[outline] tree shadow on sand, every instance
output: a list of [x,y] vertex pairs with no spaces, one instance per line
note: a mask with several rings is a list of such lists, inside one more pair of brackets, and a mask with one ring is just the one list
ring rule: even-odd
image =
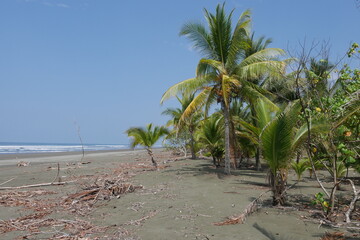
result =
[[297,238],[287,237],[289,236],[282,237],[284,236],[279,236],[279,233],[274,233],[262,227],[256,223],[254,223],[253,226],[255,228],[259,231],[265,236],[269,239],[272,240],[298,240]]
[[[222,167],[215,167],[212,163],[202,162],[192,166],[184,166],[179,169],[167,169],[163,172],[177,172],[177,174],[190,174],[194,176],[197,176],[211,174],[216,174],[219,179],[223,179],[229,176],[247,176],[257,178],[263,178],[267,175],[262,171],[258,171],[251,169],[243,169],[245,168],[237,169],[231,169],[231,173],[232,174],[228,175],[224,173],[224,168]],[[200,159],[203,160],[205,159]]]

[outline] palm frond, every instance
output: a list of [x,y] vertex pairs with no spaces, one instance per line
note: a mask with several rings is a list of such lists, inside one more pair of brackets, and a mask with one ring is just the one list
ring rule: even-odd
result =
[[332,128],[334,129],[338,127],[343,123],[349,119],[349,118],[355,114],[359,114],[360,110],[360,90],[356,91],[357,92],[352,93],[350,101],[347,102],[342,108],[344,109],[341,114],[336,120]]
[[247,122],[242,119],[238,119],[236,122],[244,129],[248,132],[251,132],[252,134],[253,135],[259,137],[261,132],[261,128],[257,127],[252,124]]
[[279,110],[278,108],[274,110],[270,104],[261,99],[259,99],[255,104],[254,109],[257,122],[257,126],[259,129],[263,129],[274,117],[275,115]]
[[258,100],[261,100],[266,103],[266,104],[269,109],[270,110],[275,112],[279,110],[279,107],[267,97],[266,98],[265,94],[271,96],[272,94],[266,90],[254,84],[248,82],[242,81],[240,82],[244,85],[243,86],[240,90],[240,95],[254,106]]
[[285,72],[286,63],[282,61],[266,60],[262,61],[260,61],[251,63],[246,65],[241,65],[243,66],[238,65],[235,71],[239,78],[246,80],[258,79],[264,76],[269,76],[276,79],[281,78],[285,75],[284,70]]
[[264,49],[259,51],[249,56],[242,61],[239,65],[240,68],[259,62],[267,61],[270,60],[274,60],[280,57],[281,56],[285,55],[285,51],[279,48],[266,48]]
[[230,95],[233,89],[236,89],[240,87],[240,83],[236,78],[228,76],[229,75],[223,75],[222,78],[222,85],[221,87],[223,98],[224,101],[226,106],[229,106]]
[[228,49],[231,41],[232,27],[231,18],[234,10],[232,10],[227,16],[224,8],[225,4],[221,5],[217,5],[217,6],[215,15],[211,13],[204,9],[206,19],[210,30],[210,34],[213,46],[217,56],[214,60],[218,60],[225,64],[227,59]]
[[214,49],[213,48],[211,37],[206,29],[202,24],[198,23],[187,23],[182,27],[179,35],[184,36],[185,36],[190,39],[193,43],[193,47],[199,51],[206,56],[211,58],[216,57],[216,54]]
[[174,85],[167,90],[163,95],[160,101],[161,104],[166,100],[179,94],[180,93],[192,93],[198,90],[205,85],[211,81],[213,76],[204,76],[200,78],[191,78],[183,81]]
[[215,60],[209,59],[201,59],[199,62],[198,67],[197,74],[202,75],[200,69],[208,69],[210,68],[203,66],[206,65],[210,66],[210,67],[215,69],[220,73],[226,74],[226,70],[224,66],[221,62]]
[[131,142],[131,147],[133,148],[137,146],[137,145],[141,145],[149,148],[153,146],[159,139],[161,137],[169,133],[168,129],[162,126],[161,127],[157,126],[156,125],[153,129],[153,125],[150,123],[144,128],[139,127],[135,127],[129,128],[126,132],[127,135],[132,139]]
[[234,31],[235,32],[239,29],[245,29],[247,34],[248,35],[250,31],[251,25],[251,11],[252,10],[248,9],[244,11],[240,16]]
[[[297,130],[292,143],[293,147],[291,147],[295,150],[302,144],[307,140],[308,134],[308,129],[307,124],[304,124]],[[323,120],[316,120],[318,121],[313,121],[310,125],[310,130],[311,134],[315,134],[315,135],[323,133],[327,133],[330,129],[329,123]]]
[[217,89],[213,88],[212,89],[210,93],[209,92],[208,99],[206,101],[204,108],[204,117],[207,118],[210,108],[217,100],[218,97],[215,90]]
[[249,30],[251,23],[251,14],[250,10],[247,10],[243,12],[238,21],[232,36],[231,43],[228,50],[228,58],[226,64],[227,68],[232,69],[235,65],[241,52],[241,51],[244,47],[245,41],[248,35]]
[[263,156],[268,163],[271,170],[274,176],[278,170],[283,168],[287,168],[289,160],[292,155],[292,149],[293,129],[294,123],[292,118],[285,113],[281,113],[272,120],[263,130],[260,136]]
[[256,145],[260,144],[259,143],[259,142],[258,138],[247,132],[243,132],[238,130],[235,132],[237,137],[245,138],[249,140],[252,143]]
[[186,118],[188,116],[195,112],[195,111],[199,109],[205,104],[208,99],[210,92],[211,94],[212,89],[211,87],[207,87],[199,93],[188,106],[184,112],[180,120],[180,121],[184,121]]

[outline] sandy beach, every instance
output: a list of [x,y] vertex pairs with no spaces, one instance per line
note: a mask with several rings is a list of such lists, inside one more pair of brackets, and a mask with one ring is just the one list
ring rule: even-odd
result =
[[[71,183],[61,185],[0,191],[0,239],[160,239],[254,239],[265,240],[270,238],[264,235],[264,231],[278,239],[319,239],[327,231],[335,231],[320,224],[310,217],[311,211],[299,211],[296,198],[301,195],[305,205],[309,205],[313,195],[320,191],[315,181],[310,180],[306,172],[304,179],[289,191],[289,207],[273,208],[270,204],[271,196],[269,192],[264,195],[262,208],[248,217],[244,224],[215,226],[214,223],[223,221],[230,216],[241,214],[248,204],[268,189],[266,182],[266,172],[258,172],[246,169],[234,170],[231,176],[222,175],[222,169],[213,168],[209,159],[190,160],[175,156],[163,149],[155,149],[155,156],[160,165],[160,170],[154,170],[145,150],[96,152],[86,153],[81,165],[81,153],[66,153],[27,155],[0,155],[0,187],[9,187],[62,181]],[[96,196],[83,194],[84,192],[103,187],[107,185],[113,186],[120,183],[128,188],[120,194],[115,194],[114,190],[98,192]],[[359,239],[358,233],[347,233],[347,239]],[[19,161],[30,162],[28,167],[16,167]],[[296,176],[291,172],[289,184],[294,183]],[[60,167],[58,174],[58,162]]]

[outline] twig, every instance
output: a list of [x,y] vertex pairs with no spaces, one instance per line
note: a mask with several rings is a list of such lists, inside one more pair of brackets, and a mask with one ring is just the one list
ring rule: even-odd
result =
[[5,184],[15,179],[17,177],[13,177],[15,178],[12,178],[0,184],[0,186]]
[[149,214],[141,218],[136,220],[132,220],[122,225],[141,225],[142,223],[143,222],[150,218],[155,216],[158,212],[157,210],[150,212]]

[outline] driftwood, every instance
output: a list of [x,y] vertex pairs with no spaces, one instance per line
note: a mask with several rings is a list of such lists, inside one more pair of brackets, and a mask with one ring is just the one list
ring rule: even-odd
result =
[[331,233],[329,232],[325,232],[324,236],[322,236],[320,240],[343,240],[346,238],[343,238],[345,234],[346,233],[340,232],[335,232]]
[[20,189],[36,187],[52,186],[55,185],[63,185],[74,182],[76,181],[65,181],[67,182],[46,183],[35,184],[31,185],[27,185],[12,187],[0,187],[0,190],[11,190]]
[[25,167],[30,166],[30,162],[21,161],[17,163],[17,167]]
[[236,216],[228,217],[228,219],[224,221],[215,223],[213,224],[217,226],[229,225],[238,224],[238,223],[243,224],[248,216],[252,214],[254,212],[258,210],[261,203],[261,197],[265,194],[271,190],[269,190],[260,194],[259,197],[258,197],[249,204],[240,215]]
[[104,186],[100,187],[94,187],[91,189],[87,189],[77,193],[68,196],[68,198],[64,201],[66,202],[75,201],[86,201],[93,200],[94,202],[100,197],[103,199],[108,199],[112,196],[119,197],[120,195],[133,192],[137,189],[142,188],[142,186],[135,186],[129,183],[122,183],[120,184],[116,182],[106,181]]
[[319,224],[318,228],[320,228],[322,225],[336,229],[344,229],[349,230],[360,231],[359,223],[357,222],[348,223],[342,222],[333,222],[329,220],[325,219],[314,219],[303,216],[302,215],[303,221],[310,222],[317,224]]

